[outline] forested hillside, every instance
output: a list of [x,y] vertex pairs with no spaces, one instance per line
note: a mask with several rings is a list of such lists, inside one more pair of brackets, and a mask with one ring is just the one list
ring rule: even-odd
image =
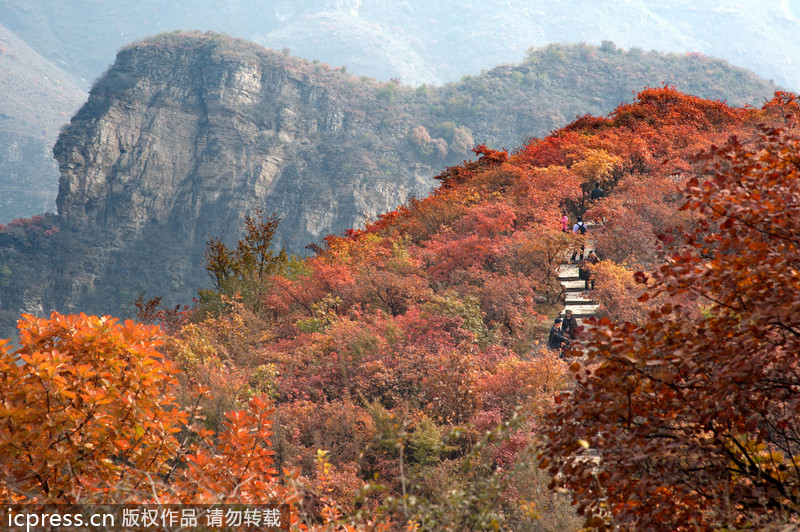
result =
[[[605,114],[640,87],[671,82],[685,91],[738,104],[771,98],[774,87],[747,72],[706,57],[625,52],[610,45],[599,47],[554,45],[531,52],[524,64],[503,66],[443,87],[412,87],[355,76],[342,69],[300,59],[219,34],[170,33],[132,44],[120,51],[116,63],[95,84],[88,101],[62,131],[54,150],[60,169],[58,213],[42,222],[18,221],[0,234],[0,265],[12,272],[0,298],[0,327],[10,328],[20,311],[46,316],[49,311],[131,315],[133,301],[140,292],[162,296],[173,305],[189,303],[198,286],[208,283],[202,264],[206,240],[218,236],[231,246],[241,235],[242,219],[260,209],[283,218],[274,244],[300,254],[329,234],[356,227],[412,197],[427,196],[433,184],[432,176],[472,155],[471,148],[482,143],[494,149],[512,148],[586,113]],[[169,266],[152,269],[154,259]]]
[[[158,301],[138,301],[138,319],[157,326],[83,316],[23,317],[20,348],[3,347],[0,416],[15,421],[0,425],[1,496],[21,500],[132,502],[288,502],[295,522],[321,529],[408,530],[564,530],[578,527],[689,530],[796,525],[800,518],[796,356],[800,349],[800,226],[800,146],[797,96],[781,92],[761,108],[738,108],[686,95],[668,87],[645,90],[606,117],[586,117],[512,152],[477,147],[478,160],[447,168],[431,196],[410,201],[362,228],[326,238],[308,259],[293,258],[273,248],[277,221],[266,215],[247,217],[241,240],[233,246],[212,238],[205,254],[213,284],[190,310],[160,308]],[[559,230],[562,213],[595,222],[590,232],[602,261],[592,268],[605,319],[588,322],[570,351],[559,353],[544,347],[546,331],[562,307],[557,269],[582,238]],[[587,192],[599,182],[607,196],[591,202]]]

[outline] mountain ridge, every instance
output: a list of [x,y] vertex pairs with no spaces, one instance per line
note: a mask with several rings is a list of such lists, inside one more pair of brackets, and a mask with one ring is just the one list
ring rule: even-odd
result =
[[[207,240],[221,236],[228,244],[240,236],[241,219],[260,210],[283,217],[275,242],[296,252],[328,235],[360,224],[416,196],[428,194],[440,169],[463,159],[475,143],[510,148],[567,120],[565,114],[599,113],[617,103],[617,96],[639,85],[669,81],[714,93],[722,75],[743,99],[770,94],[770,85],[743,71],[706,57],[664,56],[585,46],[552,46],[532,52],[525,64],[499,67],[484,74],[442,87],[411,88],[364,78],[218,34],[170,33],[132,44],[120,50],[116,64],[95,83],[87,102],[64,129],[54,150],[61,170],[57,215],[13,227],[0,251],[0,263],[12,271],[0,301],[0,312],[16,317],[21,311],[40,314],[55,310],[124,315],[139,292],[162,295],[168,303],[186,303],[207,280],[202,261]],[[600,92],[603,77],[629,63],[651,65],[634,75],[618,69],[612,92]],[[588,66],[576,74],[574,60]]]

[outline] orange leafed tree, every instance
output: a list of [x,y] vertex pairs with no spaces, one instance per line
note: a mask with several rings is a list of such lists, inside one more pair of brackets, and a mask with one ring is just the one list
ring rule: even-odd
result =
[[173,395],[178,384],[176,367],[157,350],[162,332],[156,327],[104,317],[54,314],[47,320],[24,315],[20,321],[20,346],[14,350],[7,341],[0,342],[0,497],[6,501],[71,503],[78,502],[208,502],[281,503],[294,501],[291,488],[282,486],[273,467],[270,438],[272,406],[258,395],[251,399],[247,412],[230,412],[219,435],[192,426],[199,413],[185,411]]
[[[696,229],[663,238],[672,247],[666,262],[650,279],[640,272],[637,279],[648,286],[642,301],[659,295],[664,302],[640,325],[615,325],[605,320],[590,328],[578,350],[589,362],[577,372],[575,389],[559,397],[560,404],[550,418],[544,455],[558,484],[571,487],[574,500],[593,526],[601,527],[609,522],[624,528],[688,530],[749,527],[800,521],[800,293],[800,140],[781,130],[764,128],[757,139],[745,143],[733,138],[725,145],[706,152],[707,172],[686,182],[686,208],[697,217]],[[585,447],[597,450],[593,458],[583,456]]]
[[0,357],[0,421],[0,456],[3,485],[15,496],[69,502],[73,492],[87,486],[112,485],[124,478],[135,487],[145,480],[143,474],[134,480],[129,474],[137,472],[166,473],[178,447],[178,440],[173,436],[189,418],[179,409],[169,389],[175,384],[173,367],[157,352],[157,328],[80,314],[72,316],[54,314],[50,319],[39,319],[25,314],[19,323],[21,347],[14,350],[4,343]]

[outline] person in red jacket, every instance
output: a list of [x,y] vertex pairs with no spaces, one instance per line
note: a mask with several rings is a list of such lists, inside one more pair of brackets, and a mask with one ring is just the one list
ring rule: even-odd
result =
[[570,232],[570,228],[568,216],[564,213],[560,221],[561,227],[561,231],[565,233],[569,233]]

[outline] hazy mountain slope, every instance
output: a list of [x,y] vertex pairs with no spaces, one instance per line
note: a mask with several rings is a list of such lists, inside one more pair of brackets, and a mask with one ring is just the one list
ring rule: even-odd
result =
[[235,0],[223,3],[210,0],[176,0],[170,3],[151,0],[136,2],[77,0],[14,0],[0,4],[0,21],[26,40],[43,55],[85,78],[87,85],[113,60],[114,51],[125,43],[150,34],[177,29],[214,30],[257,41],[273,48],[290,47],[295,54],[347,67],[355,72],[385,79],[396,76],[407,82],[443,83],[503,62],[521,60],[526,49],[555,42],[583,42],[599,44],[604,40],[614,41],[619,47],[681,52],[699,52],[727,59],[791,89],[800,89],[800,45],[795,37],[800,33],[798,0],[774,0],[756,3],[733,3],[723,0],[661,2],[654,0],[528,2],[523,0],[454,2],[362,0],[272,0]]
[[293,17],[266,36],[255,38],[262,43],[274,47],[279,44],[290,47],[293,55],[314,59],[319,57],[336,66],[344,65],[349,70],[356,73],[365,73],[373,77],[384,80],[399,78],[406,84],[439,83],[442,78],[436,71],[436,66],[409,42],[410,35],[397,27],[389,31],[368,19],[341,12],[324,12],[311,15]]
[[[389,39],[400,36],[410,51],[421,56],[434,74],[434,81],[449,81],[499,63],[521,60],[527,48],[556,42],[565,43],[587,42],[599,45],[604,40],[612,40],[620,47],[669,52],[698,52],[726,59],[734,64],[754,70],[762,76],[794,90],[800,89],[800,45],[796,38],[800,31],[798,1],[778,0],[755,3],[733,3],[723,0],[662,2],[653,0],[592,1],[580,0],[564,0],[552,2],[533,2],[520,0],[455,2],[428,2],[421,0],[407,0],[403,2],[368,1],[326,2],[317,12],[338,12],[372,23]],[[303,35],[264,29],[250,38],[272,47],[288,46],[303,56],[309,52],[302,44]],[[334,44],[342,40],[358,41],[358,34],[319,24],[314,29]],[[286,9],[286,23],[299,18],[308,19],[309,1],[291,11]],[[331,53],[338,47],[329,45],[310,57],[330,62],[342,57]],[[396,77],[404,78],[405,72],[397,70]],[[340,63],[350,65],[350,60],[342,58]]]
[[[132,40],[165,31],[199,29],[220,31],[335,66],[345,66],[348,72],[384,80],[397,79],[406,84],[442,84],[512,61],[521,61],[531,46],[544,46],[553,42],[615,42],[619,47],[648,50],[695,52],[728,58],[736,64],[750,67],[788,87],[800,87],[800,47],[795,36],[800,34],[797,0],[775,0],[755,5],[718,1],[661,3],[652,0],[525,2],[519,0],[455,2],[328,0],[233,0],[225,2],[194,0],[123,2],[116,0],[11,0],[0,3],[0,22],[22,40],[11,44],[17,55],[28,56],[32,50],[19,48],[21,41],[69,74],[53,76],[64,84],[69,76],[85,90],[110,64],[117,49]],[[24,182],[23,189],[9,190],[0,209],[0,223],[53,207],[49,199],[55,192],[52,161],[42,162],[54,141],[53,129],[44,138],[33,117],[19,137],[2,141],[13,148],[13,162],[6,174]],[[64,101],[65,94],[43,95],[25,86],[10,88],[19,101],[0,103],[0,114],[13,115],[23,109],[30,115],[44,109],[70,116],[77,106]],[[631,83],[608,106],[586,107],[588,101],[545,113],[549,118],[530,130],[539,135],[585,112],[605,113],[644,85]],[[515,136],[507,140],[493,134],[486,138],[510,146],[525,140]],[[24,85],[36,82],[23,76],[9,76]],[[730,94],[712,95],[681,87],[702,96],[730,98]],[[669,74],[647,82],[657,84],[670,81]],[[760,105],[758,98],[746,103]],[[23,197],[29,190],[35,198]]]
[[0,222],[55,209],[54,199],[58,180],[58,168],[52,157],[51,148],[56,139],[59,129],[85,99],[85,94],[74,82],[71,76],[36,53],[25,43],[4,27],[0,26],[0,118],[0,212]]
[[748,72],[709,58],[624,52],[611,47],[553,46],[532,52],[524,64],[498,67],[484,74],[442,87],[411,88],[367,79],[217,34],[167,34],[130,45],[120,52],[116,62],[94,86],[88,100],[62,132],[54,151],[61,167],[57,215],[0,229],[0,314],[7,327],[20,312],[45,313],[53,309],[122,315],[139,292],[161,295],[170,303],[187,302],[208,280],[202,261],[208,238],[221,237],[229,243],[239,236],[242,218],[260,209],[283,217],[277,241],[297,253],[326,235],[352,227],[407,200],[409,194],[426,195],[439,170],[470,155],[469,148],[479,143],[512,148],[586,112],[604,115],[635,88],[669,81],[688,91],[740,103],[769,96],[774,87]]
[[133,40],[165,31],[203,29],[214,29],[244,36],[257,28],[270,29],[274,27],[274,17],[264,15],[268,3],[252,0],[221,2],[210,0],[178,0],[171,2],[156,0],[143,0],[135,2],[83,0],[14,0],[0,3],[0,22],[13,31],[41,54],[78,77],[85,88],[89,87],[113,61],[117,49]]

